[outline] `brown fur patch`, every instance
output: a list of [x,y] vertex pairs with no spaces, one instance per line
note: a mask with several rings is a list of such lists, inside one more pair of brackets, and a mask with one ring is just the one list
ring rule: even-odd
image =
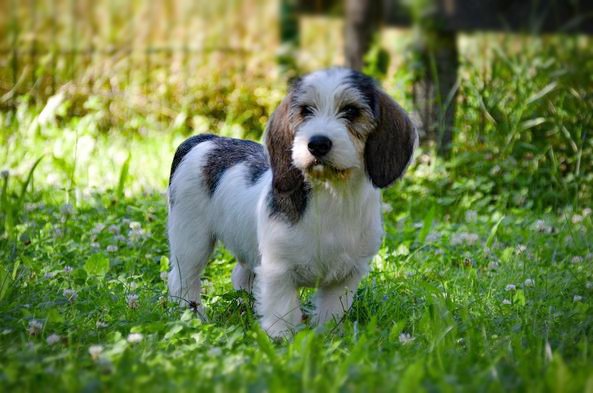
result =
[[272,115],[267,128],[265,136],[265,142],[268,152],[273,175],[273,187],[275,191],[282,193],[287,193],[295,190],[301,186],[304,180],[302,173],[292,164],[292,148],[294,136],[294,129],[291,124],[290,109],[292,96],[290,93],[278,107]]
[[293,223],[297,222],[305,211],[310,187],[305,183],[304,174],[292,164],[292,148],[294,137],[294,120],[290,115],[292,97],[292,93],[286,97],[273,114],[269,122],[264,138],[269,157],[272,174],[272,189],[268,197],[268,204],[271,216],[279,216]]

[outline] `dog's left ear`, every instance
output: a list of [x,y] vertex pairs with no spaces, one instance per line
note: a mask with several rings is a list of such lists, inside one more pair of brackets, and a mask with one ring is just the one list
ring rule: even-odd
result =
[[364,151],[366,170],[374,186],[381,188],[387,187],[402,176],[410,163],[417,143],[417,133],[411,121],[404,110],[382,90],[376,88],[375,97],[377,126],[369,135],[367,139]]

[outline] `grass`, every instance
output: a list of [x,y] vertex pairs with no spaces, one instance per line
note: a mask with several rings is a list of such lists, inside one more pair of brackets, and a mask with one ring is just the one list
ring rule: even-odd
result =
[[[451,159],[443,163],[425,146],[404,180],[384,193],[386,238],[344,321],[318,332],[305,324],[290,342],[272,342],[259,328],[249,295],[232,290],[230,274],[235,258],[219,246],[205,273],[203,288],[208,320],[168,301],[163,273],[168,269],[165,190],[172,153],[187,134],[213,130],[228,136],[258,138],[269,114],[286,92],[274,73],[275,35],[268,25],[242,26],[240,13],[230,12],[229,28],[198,41],[201,46],[230,31],[226,45],[245,35],[239,47],[255,45],[250,55],[193,55],[173,61],[140,54],[116,62],[116,55],[93,56],[72,81],[62,60],[56,69],[21,66],[39,77],[36,87],[7,95],[0,112],[0,169],[7,168],[0,178],[0,391],[402,391],[522,391],[593,392],[593,185],[593,140],[589,136],[593,124],[590,82],[593,68],[590,38],[578,37],[465,36],[460,40],[461,62],[456,138]],[[304,19],[302,69],[320,68],[337,62],[340,41],[341,21]],[[389,31],[383,37],[393,60],[384,82],[389,92],[408,109],[410,72],[396,62],[411,34]],[[209,18],[188,19],[172,42],[186,42]],[[127,31],[114,20],[97,37]],[[50,78],[59,82],[57,95],[44,101]],[[13,76],[5,69],[0,77],[4,90]],[[142,51],[146,34],[131,34]],[[263,14],[274,13],[273,3],[261,3]],[[142,1],[129,6],[140,11],[153,3]],[[152,26],[130,19],[141,33]],[[301,293],[307,307],[312,291]]]
[[[352,310],[338,328],[333,324],[320,333],[305,325],[290,342],[274,343],[259,329],[249,295],[232,290],[229,277],[235,258],[219,247],[204,275],[208,321],[169,302],[162,274],[168,266],[165,230],[166,207],[164,191],[171,153],[180,139],[155,132],[142,135],[95,134],[87,128],[92,119],[80,118],[35,129],[35,111],[25,108],[18,119],[4,116],[4,125],[22,130],[8,133],[4,164],[12,170],[2,178],[2,234],[0,245],[0,386],[3,391],[149,390],[284,391],[418,391],[422,390],[537,391],[591,391],[593,387],[593,281],[592,216],[586,206],[532,211],[527,207],[509,207],[499,199],[483,204],[479,195],[487,178],[452,180],[452,167],[423,152],[405,180],[384,194],[386,237],[369,276],[362,283]],[[312,292],[301,293],[306,302]]]

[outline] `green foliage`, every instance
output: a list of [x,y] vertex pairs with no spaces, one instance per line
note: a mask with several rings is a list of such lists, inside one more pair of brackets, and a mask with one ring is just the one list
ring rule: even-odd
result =
[[[208,321],[168,300],[165,279],[169,264],[165,228],[166,206],[163,191],[171,156],[180,138],[163,138],[159,131],[142,136],[96,135],[93,149],[83,155],[62,145],[46,149],[50,140],[78,140],[78,149],[86,149],[85,119],[72,119],[63,129],[49,125],[42,132],[11,134],[11,156],[3,159],[12,166],[2,211],[16,208],[26,179],[32,174],[20,210],[9,212],[15,219],[12,233],[0,237],[0,388],[4,391],[146,390],[297,391],[546,390],[582,391],[593,379],[591,344],[593,297],[593,223],[590,211],[575,207],[544,211],[506,207],[493,196],[489,178],[478,176],[466,181],[451,175],[452,166],[442,165],[433,156],[423,152],[404,180],[385,193],[385,240],[369,276],[361,284],[353,307],[344,321],[317,331],[305,323],[290,342],[273,342],[261,331],[253,311],[253,298],[231,288],[230,275],[235,259],[220,247],[205,272],[203,288]],[[73,172],[78,191],[63,189]],[[129,161],[125,184],[121,189],[122,166]],[[32,164],[43,150],[45,157],[31,173]],[[64,171],[55,165],[57,157],[64,161]],[[135,157],[151,157],[137,165]],[[301,294],[307,304],[311,292]],[[116,163],[104,157],[119,157]]]
[[[429,148],[423,148],[407,176],[384,194],[386,236],[368,277],[361,283],[354,305],[344,321],[317,330],[305,323],[290,342],[273,342],[259,329],[250,295],[233,290],[229,280],[235,258],[219,246],[202,278],[208,320],[168,300],[165,280],[170,264],[165,234],[166,198],[164,194],[172,155],[186,133],[218,130],[225,135],[258,137],[270,112],[285,92],[279,85],[260,83],[258,77],[224,79],[217,73],[186,94],[182,107],[153,114],[132,105],[128,112],[103,96],[58,96],[39,109],[24,97],[12,111],[0,112],[0,166],[11,170],[2,174],[0,202],[0,391],[175,391],[506,391],[583,391],[593,386],[593,269],[591,189],[590,97],[586,60],[579,70],[566,60],[588,52],[572,47],[581,41],[554,41],[534,41],[534,49],[520,47],[524,57],[513,56],[511,42],[482,56],[485,64],[464,62],[454,155],[447,163],[436,158]],[[154,95],[166,103],[173,98],[160,91]],[[307,305],[312,291],[304,290],[301,296]],[[378,56],[376,72],[384,69]]]
[[101,254],[95,254],[88,258],[84,265],[84,269],[88,275],[93,275],[98,276],[102,278],[108,273],[110,265],[109,259],[105,256]]
[[590,133],[593,128],[593,91],[590,87],[593,82],[593,48],[588,38],[563,36],[545,37],[526,37],[502,36],[480,41],[488,44],[470,51],[464,61],[459,97],[458,137],[454,144],[457,157],[452,163],[460,177],[470,177],[477,173],[491,176],[493,192],[509,195],[507,190],[525,190],[524,196],[511,196],[511,205],[535,202],[545,206],[557,206],[568,201],[575,203],[593,198],[593,140]]

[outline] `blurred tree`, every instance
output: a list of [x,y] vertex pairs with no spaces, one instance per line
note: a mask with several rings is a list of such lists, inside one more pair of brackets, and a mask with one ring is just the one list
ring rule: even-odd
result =
[[413,45],[413,62],[411,67],[414,75],[413,94],[414,105],[422,124],[422,137],[436,142],[438,154],[442,156],[448,156],[451,148],[455,118],[457,87],[457,73],[459,65],[458,52],[456,41],[456,33],[442,31],[436,27],[418,24],[416,35]]
[[278,51],[277,60],[282,73],[286,74],[289,78],[296,75],[297,70],[297,52],[299,47],[300,41],[299,16],[297,11],[298,7],[298,0],[280,0],[279,24],[281,45]]
[[382,9],[383,1],[375,0],[346,0],[346,11],[345,15],[346,19],[345,28],[345,54],[346,66],[358,70],[362,70],[364,65],[363,60],[371,45],[374,40],[374,36],[378,33],[382,19]]

